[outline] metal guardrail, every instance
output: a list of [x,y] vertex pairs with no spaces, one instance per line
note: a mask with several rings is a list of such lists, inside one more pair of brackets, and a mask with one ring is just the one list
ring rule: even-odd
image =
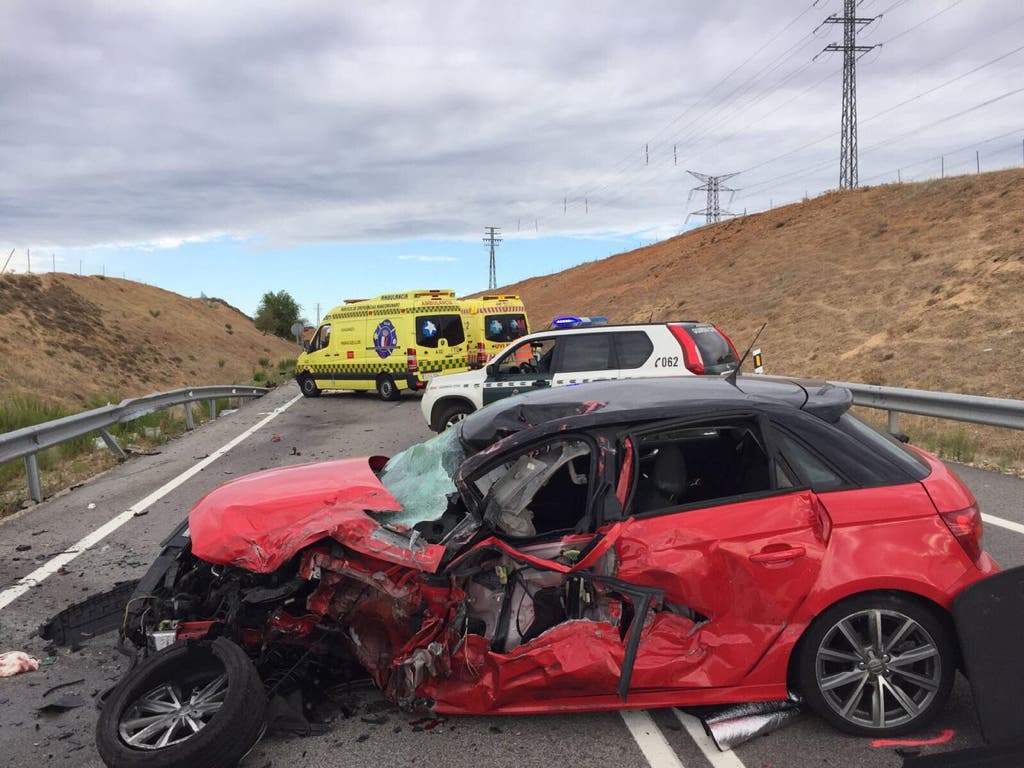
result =
[[208,401],[211,420],[217,417],[216,400],[223,398],[251,398],[264,396],[269,390],[265,388],[220,385],[188,388],[123,400],[120,404],[111,404],[0,435],[0,464],[24,457],[30,495],[35,502],[43,501],[36,453],[77,437],[97,432],[111,451],[121,459],[127,455],[107,428],[116,424],[128,422],[165,408],[184,405],[186,428],[190,430],[194,428],[191,403]]
[[898,432],[898,413],[906,413],[1015,429],[1024,429],[1024,400],[940,392],[844,382],[831,382],[852,391],[854,404],[888,411],[888,427],[890,432]]

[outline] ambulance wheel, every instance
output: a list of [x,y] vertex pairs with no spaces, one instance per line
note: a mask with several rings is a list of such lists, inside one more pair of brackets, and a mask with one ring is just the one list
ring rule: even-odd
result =
[[377,392],[381,400],[391,402],[399,400],[401,395],[393,379],[390,375],[383,375],[377,378],[376,386]]
[[302,394],[306,397],[318,397],[322,391],[317,387],[315,379],[311,376],[307,374],[300,377],[299,384]]

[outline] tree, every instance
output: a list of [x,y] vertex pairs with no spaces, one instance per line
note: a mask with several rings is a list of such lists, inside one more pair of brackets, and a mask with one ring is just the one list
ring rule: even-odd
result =
[[255,325],[259,330],[287,339],[292,339],[291,327],[299,321],[300,307],[287,291],[282,290],[276,293],[267,291],[263,296],[256,312]]

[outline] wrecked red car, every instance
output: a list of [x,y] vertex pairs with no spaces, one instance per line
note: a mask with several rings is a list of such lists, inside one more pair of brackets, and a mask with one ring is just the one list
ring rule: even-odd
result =
[[876,432],[849,413],[850,393],[827,383],[742,377],[738,380],[676,379],[597,383],[514,397],[477,412],[443,434],[394,456],[342,460],[265,471],[229,482],[201,499],[138,586],[125,612],[122,635],[147,655],[107,698],[96,730],[100,754],[110,767],[144,765],[159,751],[160,765],[227,766],[245,754],[263,731],[268,699],[339,669],[361,667],[387,696],[403,707],[430,712],[515,714],[699,705],[780,700],[797,691],[825,720],[853,734],[893,735],[924,726],[944,704],[956,673],[959,654],[948,608],[959,591],[997,569],[981,546],[981,518],[975,500],[959,479],[935,458]]

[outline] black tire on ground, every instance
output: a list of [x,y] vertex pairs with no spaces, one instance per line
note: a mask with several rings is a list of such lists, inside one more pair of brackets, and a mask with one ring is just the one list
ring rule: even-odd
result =
[[[96,730],[97,750],[108,768],[226,768],[236,765],[258,741],[265,728],[266,696],[255,666],[239,646],[223,637],[212,641],[177,643],[153,655],[130,671],[109,695],[99,715]],[[182,702],[176,712],[169,713],[169,699]],[[169,732],[167,746],[157,747],[161,736]],[[150,706],[146,702],[156,700],[160,706]]]
[[376,384],[377,393],[381,400],[390,402],[399,401],[401,394],[391,375],[384,374],[378,377]]
[[303,374],[299,380],[299,384],[302,394],[306,397],[318,397],[322,391],[317,386],[315,379],[310,374]]
[[435,421],[435,430],[440,433],[462,420],[474,410],[470,405],[463,402],[457,402],[441,408]]
[[955,678],[957,658],[955,642],[948,624],[942,621],[934,608],[909,596],[887,593],[874,593],[854,596],[829,608],[816,618],[801,641],[796,671],[799,688],[810,708],[837,729],[859,736],[896,736],[923,728],[943,709]]

